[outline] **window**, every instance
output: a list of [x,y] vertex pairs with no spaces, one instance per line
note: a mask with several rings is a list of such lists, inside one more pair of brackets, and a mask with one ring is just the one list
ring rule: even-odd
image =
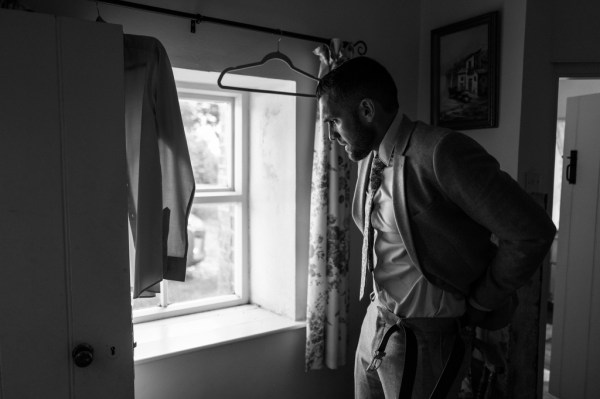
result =
[[133,300],[134,322],[144,321],[248,303],[248,200],[248,163],[247,134],[242,133],[247,126],[248,94],[225,92],[206,82],[207,73],[174,68],[181,112],[196,185],[196,190],[188,224],[188,252],[185,282],[165,281],[161,282],[161,293],[154,298],[139,299]]
[[[305,316],[307,250],[296,250],[308,236],[308,216],[311,163],[308,159],[300,173],[307,186],[302,195],[303,207],[299,210],[296,205],[297,197],[296,117],[297,101],[295,97],[260,93],[225,91],[216,86],[218,73],[173,68],[196,182],[196,191],[188,227],[188,264],[185,282],[163,281],[160,295],[155,298],[135,299],[133,305],[133,322],[137,323],[251,303],[292,320],[302,320]],[[284,91],[296,91],[296,81],[230,74],[228,85]],[[307,123],[306,130],[311,130],[309,117],[314,117],[314,103],[307,99],[304,105]],[[297,219],[302,219],[303,234],[297,235]],[[309,134],[301,136],[308,143]]]

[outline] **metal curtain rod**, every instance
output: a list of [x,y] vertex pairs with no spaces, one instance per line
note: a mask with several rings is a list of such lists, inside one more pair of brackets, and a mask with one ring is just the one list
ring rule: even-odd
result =
[[[99,2],[136,9],[190,19],[191,23],[190,31],[195,34],[197,23],[207,22],[267,33],[320,43],[329,44],[331,39],[321,37],[292,32],[283,30],[260,26],[234,21],[211,17],[199,14],[190,13],[142,4],[127,1],[115,0],[99,0]],[[366,43],[362,40],[353,44],[357,47],[358,53],[362,55],[366,53]]]

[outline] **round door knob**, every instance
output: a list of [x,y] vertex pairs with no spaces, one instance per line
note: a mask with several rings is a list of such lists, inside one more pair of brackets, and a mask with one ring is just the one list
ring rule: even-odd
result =
[[92,346],[84,343],[85,344],[80,344],[75,347],[72,352],[72,356],[75,364],[79,367],[86,367],[92,364],[94,351]]

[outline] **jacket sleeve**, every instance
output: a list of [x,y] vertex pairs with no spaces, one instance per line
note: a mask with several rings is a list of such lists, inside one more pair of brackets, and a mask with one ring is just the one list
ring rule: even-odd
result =
[[166,265],[164,278],[179,281],[184,281],[185,277],[186,257],[188,248],[187,225],[195,191],[195,184],[185,132],[180,111],[179,102],[172,69],[167,53],[161,43],[156,40],[157,66],[154,72],[154,87],[155,115],[162,180],[162,191],[163,205],[165,212],[165,231],[168,235],[166,253]]
[[498,162],[475,141],[461,133],[450,133],[442,138],[435,147],[433,158],[434,170],[439,186],[448,199],[461,208],[467,215],[493,233],[498,238],[498,250],[482,277],[472,286],[470,296],[480,305],[489,309],[499,309],[517,289],[524,285],[540,265],[551,245],[556,229],[546,212],[506,173],[500,170]]

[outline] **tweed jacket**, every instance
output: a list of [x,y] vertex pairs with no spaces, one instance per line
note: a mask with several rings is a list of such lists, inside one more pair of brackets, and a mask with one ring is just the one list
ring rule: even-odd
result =
[[[545,211],[506,173],[500,170],[498,162],[475,141],[461,133],[412,121],[403,115],[394,145],[392,195],[396,223],[411,259],[429,282],[442,289],[473,298],[479,305],[492,310],[499,310],[505,307],[518,288],[525,284],[542,262],[553,240],[556,229]],[[373,157],[373,153],[359,163],[358,176],[351,214],[362,232],[364,224],[364,205],[370,167]]]

